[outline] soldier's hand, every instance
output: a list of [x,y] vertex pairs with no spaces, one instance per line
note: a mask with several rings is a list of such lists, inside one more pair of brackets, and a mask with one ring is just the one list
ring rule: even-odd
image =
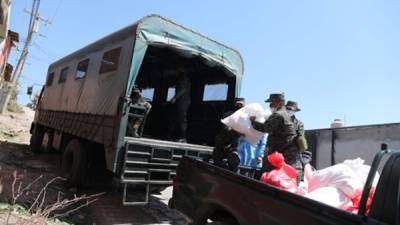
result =
[[249,121],[253,121],[252,122],[256,120],[256,117],[255,116],[251,116],[249,119],[251,120]]
[[257,164],[261,162],[262,162],[263,157],[259,156],[258,158],[257,156]]
[[173,104],[175,104],[176,100],[176,98],[174,97],[169,101]]

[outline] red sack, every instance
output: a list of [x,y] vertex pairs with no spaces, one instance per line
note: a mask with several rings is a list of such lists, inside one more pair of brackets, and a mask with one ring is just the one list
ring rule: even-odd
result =
[[297,171],[292,167],[284,162],[284,156],[276,151],[268,156],[268,161],[276,168],[272,171],[263,173],[260,180],[261,182],[272,185],[287,191],[293,192],[297,192]]
[[[358,196],[352,199],[352,206],[343,208],[345,210],[349,212],[355,213],[357,214],[359,209],[359,205],[361,200],[361,195],[358,195]],[[366,205],[365,210],[365,215],[368,215],[375,191],[375,189],[376,188],[372,187],[369,194]]]

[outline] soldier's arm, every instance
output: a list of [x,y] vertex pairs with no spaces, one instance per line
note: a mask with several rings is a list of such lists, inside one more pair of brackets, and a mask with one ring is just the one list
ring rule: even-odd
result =
[[304,136],[305,133],[304,128],[304,124],[300,121],[299,120],[298,131],[300,136]]
[[276,130],[281,126],[283,118],[277,114],[273,114],[264,122],[266,123],[261,123],[256,121],[252,121],[252,124],[253,128],[261,132],[266,133],[270,133]]

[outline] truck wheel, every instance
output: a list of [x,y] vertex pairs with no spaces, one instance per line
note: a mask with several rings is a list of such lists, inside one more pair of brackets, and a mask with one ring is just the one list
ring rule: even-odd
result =
[[35,125],[35,126],[32,133],[30,140],[30,150],[35,153],[40,153],[42,150],[42,143],[44,134],[43,129],[43,128],[38,125]]
[[68,185],[74,187],[82,185],[86,174],[87,158],[87,153],[85,148],[78,139],[71,139],[68,143],[64,150],[62,158],[62,170],[63,176],[67,179]]

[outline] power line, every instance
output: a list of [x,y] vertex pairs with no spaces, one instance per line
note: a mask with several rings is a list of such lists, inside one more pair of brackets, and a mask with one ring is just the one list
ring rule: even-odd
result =
[[44,62],[42,63],[50,64],[52,62],[51,59],[45,59],[36,55],[31,53],[29,57],[32,59],[36,60],[37,61]]
[[[55,10],[52,17],[51,17],[50,21],[52,24],[57,14],[62,2],[62,0],[59,0]],[[46,34],[47,32],[50,28],[50,26],[48,26],[46,30]]]
[[4,113],[11,97],[11,94],[16,87],[20,76],[22,72],[23,68],[29,52],[29,48],[34,34],[38,33],[39,29],[40,22],[45,22],[43,23],[47,24],[51,23],[48,20],[44,19],[39,16],[39,12],[40,0],[33,0],[32,5],[32,9],[30,13],[30,18],[28,30],[28,34],[22,51],[9,85],[7,85],[7,88],[1,88],[3,89],[0,101],[0,113]]
[[56,58],[52,56],[38,44],[35,42],[33,42],[32,45],[33,46],[43,54],[51,61],[55,61],[54,58]]
[[22,74],[21,78],[28,81],[35,83],[42,83],[42,82],[29,78],[23,75]]

